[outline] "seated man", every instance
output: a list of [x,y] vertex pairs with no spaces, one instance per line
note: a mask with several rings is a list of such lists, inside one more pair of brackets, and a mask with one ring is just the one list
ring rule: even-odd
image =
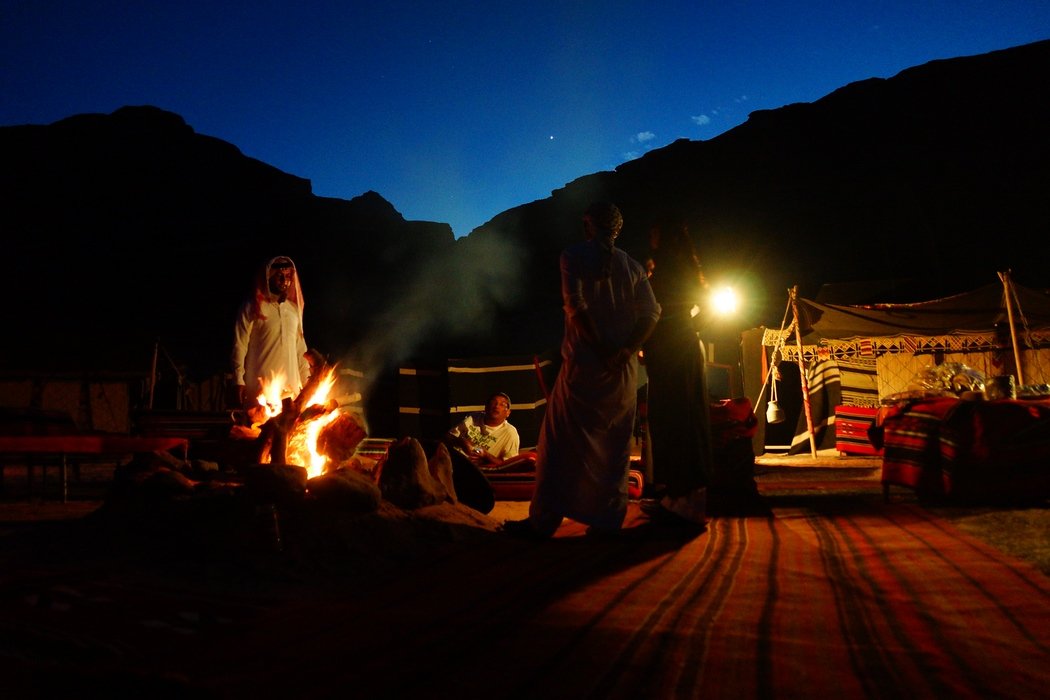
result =
[[520,445],[520,439],[517,429],[507,420],[511,413],[511,401],[506,393],[498,392],[489,397],[483,414],[473,414],[466,417],[446,434],[444,441],[448,447],[463,454],[481,470],[497,470],[507,460],[518,456]]

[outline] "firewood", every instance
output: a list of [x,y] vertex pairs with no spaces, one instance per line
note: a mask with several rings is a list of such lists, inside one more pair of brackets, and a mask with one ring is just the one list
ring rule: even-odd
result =
[[331,465],[341,465],[347,462],[354,454],[358,445],[367,437],[367,433],[363,426],[354,415],[347,413],[342,413],[320,431],[317,440],[317,452],[327,456]]

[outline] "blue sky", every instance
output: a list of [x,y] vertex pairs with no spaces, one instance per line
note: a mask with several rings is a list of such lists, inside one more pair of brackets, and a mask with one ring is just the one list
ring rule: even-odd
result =
[[446,222],[461,237],[508,208],[543,198],[577,177],[607,169],[681,138],[708,139],[744,122],[751,111],[816,100],[849,82],[894,74],[932,60],[978,54],[1050,38],[1050,2],[1002,0],[812,2],[567,0],[505,3],[489,0],[280,2],[275,0],[151,2],[0,0],[0,125],[45,124],[79,113],[109,113],[124,105],[152,105],[180,114],[196,132],[226,140],[249,156],[311,181],[316,195],[349,199],[373,189],[408,219]]

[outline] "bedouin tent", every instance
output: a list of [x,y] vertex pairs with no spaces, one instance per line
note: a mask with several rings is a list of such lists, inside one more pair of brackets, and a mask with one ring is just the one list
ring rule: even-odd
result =
[[[764,441],[766,404],[771,363],[785,369],[800,363],[805,369],[803,385],[808,385],[811,421],[807,421],[803,411],[788,411],[789,420],[797,415],[789,453],[835,448],[835,409],[840,406],[875,408],[888,397],[908,391],[925,370],[948,363],[959,363],[986,377],[1013,375],[1026,386],[1050,383],[1050,296],[1044,291],[1012,283],[1008,273],[1000,273],[1001,283],[992,283],[965,293],[922,302],[853,305],[824,303],[796,297],[797,334],[794,313],[784,317],[791,322],[781,329],[755,328],[743,334],[745,390],[754,403]],[[764,451],[764,442],[755,449]]]

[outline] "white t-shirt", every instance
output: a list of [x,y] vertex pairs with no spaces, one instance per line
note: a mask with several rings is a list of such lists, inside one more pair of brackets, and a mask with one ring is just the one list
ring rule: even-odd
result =
[[455,437],[466,435],[475,446],[483,448],[496,458],[502,460],[517,456],[520,450],[520,439],[517,429],[506,420],[498,426],[492,427],[485,425],[483,413],[466,417],[457,425],[450,430],[449,434]]

